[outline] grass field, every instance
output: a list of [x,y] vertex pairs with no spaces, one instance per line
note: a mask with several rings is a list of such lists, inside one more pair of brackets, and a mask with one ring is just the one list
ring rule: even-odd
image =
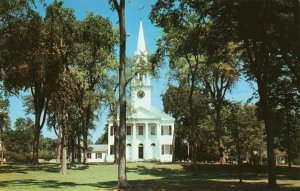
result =
[[[128,170],[127,174],[130,186],[127,190],[134,191],[152,191],[156,190],[165,191],[195,191],[199,190],[204,191],[271,191],[271,189],[267,189],[267,172],[266,167],[262,166],[258,167],[243,167],[242,171],[243,183],[239,183],[238,176],[238,170],[236,166],[224,165],[226,166],[212,165],[199,165],[196,176],[187,166],[176,164],[146,163],[127,163]],[[102,164],[77,167],[73,169],[69,169],[67,175],[63,175],[59,174],[59,169],[58,165],[52,164],[42,164],[36,167],[32,167],[28,165],[7,165],[0,166],[0,191],[32,191],[41,190],[45,191],[56,190],[71,191],[116,190],[117,178],[117,166],[109,164]],[[294,167],[291,170],[286,167],[278,167],[277,170],[279,187],[275,190],[286,191],[300,191],[300,168]]]

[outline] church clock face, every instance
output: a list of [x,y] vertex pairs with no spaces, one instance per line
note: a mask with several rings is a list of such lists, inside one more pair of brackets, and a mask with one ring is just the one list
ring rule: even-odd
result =
[[137,95],[139,98],[143,98],[145,96],[145,92],[141,90],[139,91],[138,91]]

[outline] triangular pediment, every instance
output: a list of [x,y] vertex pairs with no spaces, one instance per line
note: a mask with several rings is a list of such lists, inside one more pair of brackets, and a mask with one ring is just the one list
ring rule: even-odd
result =
[[138,107],[134,109],[133,108],[132,114],[127,118],[139,119],[137,118],[146,119],[159,119],[160,117],[160,116],[153,112],[152,112],[149,110],[143,107]]
[[[158,109],[153,107],[149,108],[145,108],[141,106],[140,106],[130,111],[132,112],[127,112],[128,117],[127,118],[128,120],[151,119],[159,120],[164,121],[173,121],[174,123],[175,119],[173,117],[163,112]],[[110,121],[112,121],[112,118],[110,117],[107,119]],[[118,114],[118,119],[116,120],[119,120],[119,116]]]
[[141,106],[136,108],[135,108],[132,113],[128,118],[129,119],[152,119],[165,120],[169,120],[174,121],[174,118],[170,116],[165,113],[160,111],[157,109],[153,107],[149,108],[145,108]]

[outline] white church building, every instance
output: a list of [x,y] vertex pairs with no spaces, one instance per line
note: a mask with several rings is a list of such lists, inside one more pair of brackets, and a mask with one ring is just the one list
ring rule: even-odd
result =
[[[137,74],[136,78],[131,81],[130,87],[132,112],[127,116],[126,133],[126,157],[127,161],[155,161],[168,162],[172,161],[172,144],[174,129],[174,118],[155,108],[151,104],[151,98],[152,88],[150,76],[148,73],[141,75]],[[145,43],[142,21],[140,21],[139,33],[138,36],[137,49],[135,55],[141,58],[147,63],[147,53]],[[114,161],[114,132],[112,119],[108,119],[108,146],[107,161],[110,162]]]

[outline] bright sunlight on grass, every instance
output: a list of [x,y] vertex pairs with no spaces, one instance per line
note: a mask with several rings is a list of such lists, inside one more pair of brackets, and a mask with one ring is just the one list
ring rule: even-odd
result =
[[[196,176],[190,171],[190,165],[152,163],[128,163],[128,178],[130,186],[128,190],[136,191],[140,190],[151,191],[157,190],[172,191],[185,191],[189,190],[194,191],[198,190],[205,191],[266,191],[267,174],[266,167],[243,167],[242,171],[243,183],[238,183],[238,167],[227,165],[222,166],[218,165],[199,165]],[[63,175],[59,174],[59,169],[58,165],[50,164],[42,164],[37,167],[33,167],[26,165],[15,164],[11,165],[6,165],[0,166],[0,191],[23,191],[28,190],[32,191],[39,190],[47,191],[54,190],[72,191],[109,190],[116,190],[117,178],[117,166],[109,164],[102,164],[86,166],[80,166],[68,170],[68,175]],[[291,169],[284,167],[277,168],[279,186],[278,190],[283,191],[296,191],[300,190],[300,168],[295,167]]]

